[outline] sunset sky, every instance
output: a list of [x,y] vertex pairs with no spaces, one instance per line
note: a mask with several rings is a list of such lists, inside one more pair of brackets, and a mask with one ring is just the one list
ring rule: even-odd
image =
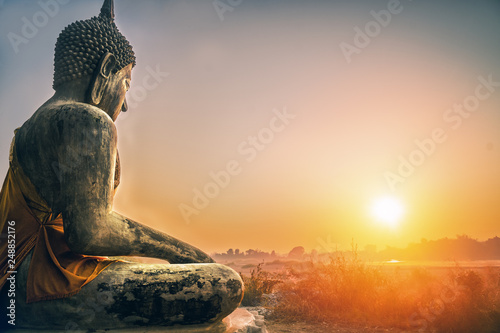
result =
[[[235,248],[287,252],[296,245],[323,251],[326,243],[348,249],[352,240],[362,248],[366,244],[401,246],[417,241],[466,234],[483,241],[500,233],[500,1],[419,0],[383,1],[253,0],[170,0],[115,0],[117,26],[132,44],[138,58],[128,96],[130,110],[118,117],[119,148],[122,165],[122,181],[114,203],[116,211],[212,252]],[[8,167],[8,148],[14,132],[52,94],[53,52],[58,33],[71,22],[97,15],[103,0],[0,0],[0,173],[2,178]],[[402,203],[404,214],[393,226],[382,223],[371,212],[373,202],[389,195]],[[29,36],[22,36],[25,22],[38,24]],[[44,9],[41,3],[58,4]],[[228,167],[233,174],[220,175]],[[211,178],[219,174],[218,184]]]

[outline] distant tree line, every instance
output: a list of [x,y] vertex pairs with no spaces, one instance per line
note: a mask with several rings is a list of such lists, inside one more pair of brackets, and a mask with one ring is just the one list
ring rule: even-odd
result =
[[423,239],[418,243],[410,243],[406,248],[402,249],[387,246],[387,248],[377,253],[376,257],[383,259],[414,260],[500,260],[500,237],[491,238],[485,241],[479,241],[466,235],[458,235],[456,239],[443,238],[436,240],[429,240]]
[[[355,254],[361,257],[376,260],[388,260],[392,259],[414,261],[473,260],[500,260],[500,238],[497,236],[484,241],[479,241],[466,235],[457,235],[455,239],[445,238],[434,240],[428,240],[423,238],[419,243],[411,243],[405,248],[399,248],[388,246],[383,250],[377,251],[375,245],[367,245],[364,249]],[[319,253],[315,249],[308,254],[302,246],[297,246],[291,250],[288,254],[279,254],[274,251],[267,252],[251,249],[244,251],[230,249],[225,253],[216,253],[212,255],[218,259],[227,259],[252,258],[266,260],[280,258],[300,259],[304,260],[327,257],[332,253]],[[352,256],[352,251],[337,252],[335,253],[348,256]]]

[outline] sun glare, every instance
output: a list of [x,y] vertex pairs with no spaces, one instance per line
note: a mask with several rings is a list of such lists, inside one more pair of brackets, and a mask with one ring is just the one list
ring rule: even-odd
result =
[[399,199],[394,197],[387,196],[385,197],[381,197],[377,199],[372,203],[371,210],[371,214],[379,223],[387,226],[394,227],[398,226],[405,212],[404,207],[402,203]]

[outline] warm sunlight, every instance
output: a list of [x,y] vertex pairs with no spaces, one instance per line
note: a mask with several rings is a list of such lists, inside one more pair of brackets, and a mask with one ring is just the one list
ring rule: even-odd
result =
[[405,209],[400,199],[394,197],[388,196],[376,198],[372,204],[371,209],[371,213],[374,218],[381,224],[386,226],[395,227],[399,225],[404,214]]

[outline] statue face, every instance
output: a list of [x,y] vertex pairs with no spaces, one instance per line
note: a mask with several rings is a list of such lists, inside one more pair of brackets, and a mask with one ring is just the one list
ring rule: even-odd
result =
[[97,106],[106,112],[112,119],[114,121],[116,120],[121,111],[126,111],[126,98],[125,100],[126,92],[129,90],[131,82],[131,76],[132,64],[130,64],[114,74],[110,75],[104,91],[102,99]]

